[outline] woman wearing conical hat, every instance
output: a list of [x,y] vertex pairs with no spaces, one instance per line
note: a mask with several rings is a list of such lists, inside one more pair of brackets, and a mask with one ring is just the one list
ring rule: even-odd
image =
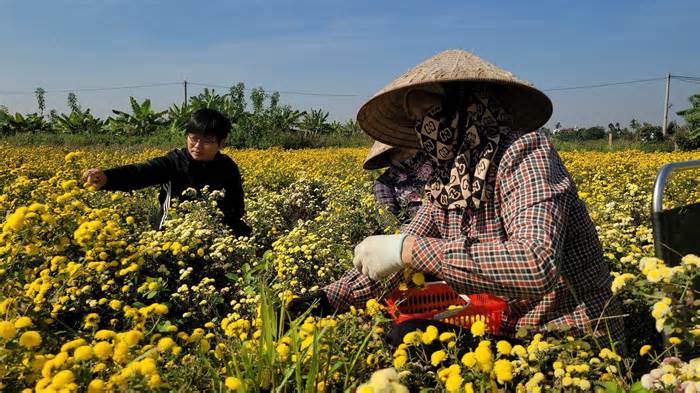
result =
[[373,187],[374,196],[378,205],[403,223],[408,223],[416,214],[423,202],[425,185],[432,176],[432,161],[429,156],[417,149],[392,146],[376,141],[371,148],[363,165],[364,170],[371,170],[383,168],[387,168],[375,181]]
[[[487,292],[507,299],[509,306],[502,325],[502,332],[511,335],[520,327],[556,326],[570,329],[568,334],[589,335],[594,337],[620,339],[623,333],[619,301],[612,297],[610,274],[603,261],[601,245],[593,224],[571,178],[554,149],[544,135],[536,132],[551,116],[552,104],[546,95],[513,75],[470,53],[460,50],[449,50],[436,55],[403,74],[380,91],[362,106],[358,114],[358,122],[363,130],[376,140],[390,145],[421,149],[434,160],[435,169],[427,194],[429,202],[423,205],[413,220],[397,235],[370,236],[356,246],[353,269],[315,295],[320,305],[315,312],[342,311],[353,305],[360,307],[370,298],[379,296],[402,280],[404,270],[425,272],[442,279],[459,294]],[[308,297],[297,301],[296,307],[309,302]]]

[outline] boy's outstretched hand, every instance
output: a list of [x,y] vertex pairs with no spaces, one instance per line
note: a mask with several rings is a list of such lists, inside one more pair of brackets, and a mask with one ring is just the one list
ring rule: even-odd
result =
[[88,185],[93,187],[98,190],[105,186],[107,181],[107,177],[101,169],[97,168],[93,168],[86,170],[83,174],[83,181],[87,183]]

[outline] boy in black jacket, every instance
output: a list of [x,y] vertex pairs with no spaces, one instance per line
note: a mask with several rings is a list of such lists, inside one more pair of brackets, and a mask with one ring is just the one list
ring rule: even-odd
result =
[[157,225],[160,229],[167,217],[167,211],[172,197],[183,198],[182,191],[191,187],[199,190],[208,185],[210,190],[225,190],[225,195],[218,205],[224,215],[224,222],[239,236],[249,236],[252,229],[240,219],[244,214],[244,195],[240,173],[238,167],[230,157],[220,152],[231,129],[231,123],[224,115],[215,110],[205,108],[194,112],[186,126],[186,148],[174,150],[165,155],[142,163],[122,166],[104,170],[96,168],[88,169],[83,175],[88,184],[99,190],[109,190],[130,191],[154,185],[161,185],[159,197],[161,211]]

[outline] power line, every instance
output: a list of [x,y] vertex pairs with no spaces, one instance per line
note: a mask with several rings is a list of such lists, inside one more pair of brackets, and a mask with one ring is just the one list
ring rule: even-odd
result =
[[675,79],[681,82],[689,83],[694,84],[700,84],[700,77],[680,76],[672,76],[672,79]]
[[12,91],[0,91],[0,95],[19,95],[34,94],[32,93],[22,92]]
[[[104,91],[119,90],[132,89],[145,88],[166,86],[179,85],[182,83],[180,82],[166,82],[162,83],[156,83],[135,85],[117,86],[105,87],[83,88],[65,89],[45,90],[45,94],[54,93],[86,92]],[[5,95],[13,95],[34,94],[34,92],[5,91],[4,91],[0,91],[0,94]]]
[[[364,95],[348,93],[325,93],[315,92],[293,91],[287,91],[279,90],[281,91],[274,90],[281,94],[297,95],[314,96],[341,97],[370,97]],[[188,82],[189,84],[204,87],[220,88],[224,89],[228,89],[232,86],[227,86],[218,84],[214,84],[193,82]],[[251,91],[254,89],[248,88],[243,89],[247,91]]]
[[690,76],[676,75],[672,75],[672,79],[673,78],[687,79],[700,80],[700,77]]
[[163,86],[180,85],[182,82],[166,82],[162,83],[156,83],[140,85],[122,86],[95,88],[68,89],[49,91],[53,93],[69,92],[100,91],[113,90],[134,89],[139,88],[158,87]]
[[[85,92],[91,92],[123,90],[182,85],[183,82],[165,82],[161,83],[140,84],[120,86],[97,87],[45,90],[45,94],[56,93]],[[550,88],[541,90],[548,92],[600,88],[604,87],[626,85],[664,80],[665,76],[664,77],[651,78],[595,84]],[[353,93],[340,93],[318,92],[288,90],[276,91],[281,94],[322,97],[358,97],[367,98],[371,96],[359,94]],[[690,76],[672,75],[671,78],[682,82],[691,83],[700,83],[700,77]],[[221,84],[192,82],[187,83],[196,86],[225,89],[229,89],[231,86]],[[30,92],[24,91],[0,91],[0,95],[19,95],[34,94],[34,91]],[[245,88],[244,91],[252,91],[252,88]]]
[[640,83],[655,81],[664,80],[666,77],[660,77],[656,78],[652,78],[633,80],[629,81],[613,82],[597,84],[576,86],[555,88],[543,89],[543,91],[560,91],[573,90],[584,89],[605,87],[612,86],[633,84]]

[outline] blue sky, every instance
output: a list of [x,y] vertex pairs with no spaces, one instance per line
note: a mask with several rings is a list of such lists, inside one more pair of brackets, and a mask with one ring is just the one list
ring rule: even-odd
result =
[[[183,81],[228,85],[242,80],[249,87],[261,86],[269,90],[357,94],[353,97],[330,97],[283,94],[281,100],[301,109],[325,108],[335,120],[352,118],[363,101],[405,70],[444,49],[459,48],[467,49],[543,89],[659,77],[667,73],[700,76],[700,53],[695,31],[700,12],[699,1],[455,1],[433,2],[404,0],[399,2],[359,1],[124,1],[120,0],[28,1],[0,0],[0,103],[15,111],[34,111],[36,106],[33,94],[2,94],[33,91],[37,86],[50,90],[118,86]],[[567,126],[587,126],[619,121],[625,124],[632,118],[660,124],[663,110],[663,80],[626,86],[547,92],[556,107],[550,125],[558,121]],[[163,86],[140,89],[77,93],[81,105],[105,116],[111,108],[126,109],[129,95],[152,99],[159,109],[182,101],[182,86]],[[673,81],[671,88],[672,111],[687,107],[687,97],[699,89],[700,85]],[[47,94],[47,107],[64,111],[67,92]]]

